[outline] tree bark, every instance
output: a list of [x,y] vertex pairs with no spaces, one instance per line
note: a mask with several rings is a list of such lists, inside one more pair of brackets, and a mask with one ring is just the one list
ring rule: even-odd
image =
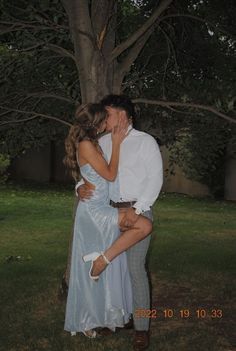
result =
[[113,91],[114,62],[109,62],[108,60],[115,45],[115,36],[116,6],[115,1],[101,0],[92,1],[90,10],[87,0],[72,0],[66,1],[65,8],[68,15],[71,35],[74,46],[75,58],[80,80],[81,95],[82,103],[93,102],[100,100],[105,95]]

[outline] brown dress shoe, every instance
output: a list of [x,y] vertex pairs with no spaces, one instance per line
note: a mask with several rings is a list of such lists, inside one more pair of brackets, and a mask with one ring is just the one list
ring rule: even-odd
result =
[[108,328],[105,327],[101,328],[96,328],[97,334],[100,336],[106,336],[115,335],[113,334],[119,332],[123,330],[128,330],[133,329],[133,318],[130,318],[129,322],[124,325],[124,327],[116,327],[116,328],[115,332],[114,332]]
[[147,331],[135,331],[133,346],[133,348],[135,351],[139,351],[147,349],[149,345],[149,332]]
[[128,322],[128,323],[125,324],[124,327],[118,327],[117,326],[116,331],[125,331],[130,330],[134,328],[133,319],[132,317]]
[[124,326],[124,329],[129,330],[129,329],[133,329],[134,327],[133,318],[130,318],[128,322],[128,324],[127,322]]

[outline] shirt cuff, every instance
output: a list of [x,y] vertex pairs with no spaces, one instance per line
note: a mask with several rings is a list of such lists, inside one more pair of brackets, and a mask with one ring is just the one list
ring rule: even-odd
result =
[[140,213],[142,213],[150,210],[150,205],[147,204],[141,201],[137,201],[133,206],[133,208],[137,209]]

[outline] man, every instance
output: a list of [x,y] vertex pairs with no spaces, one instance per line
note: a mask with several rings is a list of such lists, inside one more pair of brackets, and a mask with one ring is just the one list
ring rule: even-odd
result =
[[[108,113],[107,124],[106,128],[108,132],[117,125],[119,118],[126,118],[127,120],[129,133],[121,145],[118,176],[114,182],[110,182],[109,187],[110,202],[111,206],[124,209],[126,213],[121,226],[125,228],[134,226],[138,218],[141,214],[152,219],[152,212],[151,207],[157,198],[160,192],[163,180],[162,160],[158,145],[153,137],[146,133],[134,129],[132,125],[132,118],[134,115],[134,107],[130,99],[123,95],[107,95],[101,102],[105,107]],[[127,255],[133,292],[133,319],[135,332],[133,345],[135,350],[143,350],[147,348],[149,344],[149,319],[144,317],[139,317],[136,311],[141,310],[150,310],[150,297],[148,277],[145,268],[145,262],[146,256],[150,242],[151,237],[150,235],[143,240],[127,250]],[[99,143],[107,160],[110,160],[112,148],[111,135],[108,133],[99,139]],[[79,183],[77,189],[80,199],[83,200],[92,196],[91,190],[87,189],[85,184]]]

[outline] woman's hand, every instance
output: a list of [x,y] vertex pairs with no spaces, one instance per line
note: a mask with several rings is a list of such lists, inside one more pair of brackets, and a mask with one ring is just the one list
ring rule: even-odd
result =
[[114,144],[120,145],[127,135],[127,129],[128,127],[127,122],[127,118],[122,118],[122,116],[121,116],[118,121],[117,127],[116,125],[112,130],[111,136],[112,138],[112,143]]

